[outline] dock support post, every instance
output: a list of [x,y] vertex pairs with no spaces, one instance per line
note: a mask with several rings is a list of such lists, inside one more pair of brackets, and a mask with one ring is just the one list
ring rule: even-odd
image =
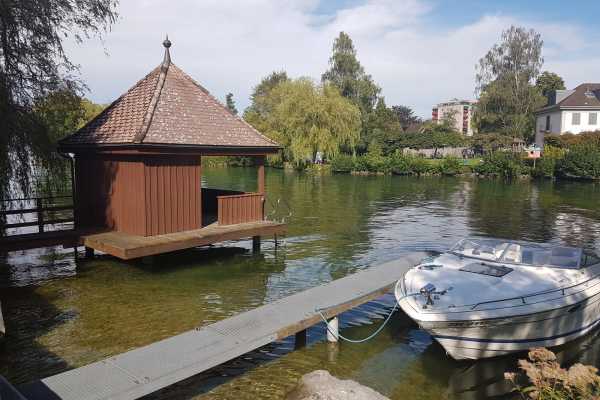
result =
[[301,331],[300,331],[295,334],[295,340],[294,349],[297,350],[306,346],[307,342],[307,330],[305,329]]
[[327,334],[327,341],[331,343],[335,343],[338,342],[339,330],[339,320],[337,316],[328,320],[327,325],[328,325]]
[[86,246],[85,249],[85,258],[88,259],[93,258],[94,256],[94,249]]
[[256,253],[260,252],[261,242],[261,237],[259,236],[255,236],[253,237],[252,238],[252,248],[254,253]]

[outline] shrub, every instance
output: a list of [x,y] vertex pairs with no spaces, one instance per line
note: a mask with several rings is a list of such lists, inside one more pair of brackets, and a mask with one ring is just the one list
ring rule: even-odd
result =
[[600,378],[595,367],[578,364],[571,366],[568,370],[561,368],[554,353],[544,348],[537,348],[529,351],[528,356],[529,360],[519,360],[519,366],[530,382],[530,386],[523,387],[518,383],[520,376],[515,373],[505,373],[505,378],[512,383],[516,391],[520,393],[523,399],[544,400],[590,400],[597,399],[600,394]]
[[520,176],[529,172],[527,167],[519,154],[508,152],[496,151],[498,152],[491,152],[485,155],[481,163],[474,167],[474,171],[480,174],[501,176],[507,178],[512,178]]
[[439,173],[443,175],[456,175],[462,172],[463,167],[462,166],[462,162],[457,157],[447,156],[442,159],[442,160],[437,167]]
[[351,170],[356,171],[369,171],[368,161],[367,160],[366,155],[362,155],[354,158],[353,169]]
[[557,161],[555,158],[548,156],[544,155],[540,158],[536,162],[535,168],[532,168],[532,176],[540,178],[553,178],[555,175]]
[[339,154],[333,158],[330,163],[331,165],[331,169],[336,172],[351,172],[354,167],[354,157],[350,155],[346,154]]
[[419,157],[409,157],[409,169],[411,173],[418,175],[426,174],[427,173],[432,172],[432,168],[428,161],[423,158]]
[[600,148],[588,145],[576,145],[571,147],[560,162],[557,169],[559,174],[566,177],[570,177],[588,179],[596,179],[600,178]]
[[556,174],[556,170],[558,162],[564,158],[566,151],[564,148],[548,144],[544,146],[544,150],[542,155],[540,159],[535,162],[535,168],[532,168],[532,176],[540,178],[553,178]]
[[391,173],[398,175],[407,175],[411,174],[411,157],[404,156],[400,152],[396,152],[391,158]]
[[563,148],[564,147],[568,147],[582,145],[586,145],[591,146],[596,148],[600,148],[600,131],[593,132],[584,132],[577,134],[571,134],[569,133],[561,135],[558,138]]

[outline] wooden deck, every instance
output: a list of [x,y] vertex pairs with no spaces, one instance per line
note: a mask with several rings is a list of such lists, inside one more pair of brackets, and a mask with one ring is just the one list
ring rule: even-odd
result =
[[61,230],[22,234],[0,237],[0,251],[4,252],[24,250],[46,247],[57,246],[62,246],[66,248],[79,246],[81,236],[93,233],[91,229],[83,230],[78,230],[70,229],[68,230]]
[[136,399],[200,373],[277,340],[301,331],[321,321],[316,309],[322,309],[327,319],[385,294],[408,269],[417,264],[427,254],[423,253],[413,253],[400,260],[389,262],[296,294],[221,321],[76,369],[43,379],[22,388],[22,393],[29,399],[96,400],[117,399],[123,400]]
[[165,253],[231,240],[236,240],[258,236],[266,236],[281,235],[286,232],[286,224],[269,221],[258,221],[243,224],[227,225],[212,224],[200,229],[146,237],[117,232],[108,232],[83,236],[82,240],[85,246],[114,256],[125,260]]

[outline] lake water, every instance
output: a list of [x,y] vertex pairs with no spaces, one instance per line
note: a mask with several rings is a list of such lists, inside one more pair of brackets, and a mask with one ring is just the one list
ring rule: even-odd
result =
[[[104,257],[76,263],[72,251],[49,249],[8,254],[0,262],[0,299],[9,333],[0,347],[0,373],[17,385],[73,368],[201,326],[280,298],[417,250],[443,251],[464,235],[480,235],[576,245],[600,250],[600,185],[592,183],[477,180],[453,178],[375,177],[342,175],[320,176],[268,169],[266,185],[270,202],[282,199],[276,215],[285,215],[284,203],[292,209],[287,238],[276,248],[272,240],[264,240],[261,255],[251,254],[251,242],[236,242],[159,257],[153,265]],[[502,377],[503,371],[516,369],[516,356],[477,362],[457,362],[446,356],[442,348],[399,311],[379,336],[365,344],[342,343],[333,347],[324,342],[324,325],[309,329],[309,347],[293,352],[293,338],[276,343],[148,397],[154,399],[281,399],[302,374],[324,367],[338,377],[355,379],[394,399],[479,399],[503,397],[509,389]],[[389,311],[394,299],[389,296],[342,315],[343,334],[357,339],[372,333]],[[207,186],[251,191],[256,189],[256,171],[251,168],[206,169],[204,179]],[[579,361],[600,366],[600,340],[593,335],[558,350],[566,364]]]

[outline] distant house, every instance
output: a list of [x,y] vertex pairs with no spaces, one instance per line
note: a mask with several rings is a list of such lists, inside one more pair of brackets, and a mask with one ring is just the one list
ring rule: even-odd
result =
[[445,119],[451,116],[454,118],[454,125],[457,131],[461,132],[466,136],[473,136],[474,131],[471,122],[476,103],[475,101],[454,99],[444,103],[440,103],[433,107],[432,112],[432,120],[438,123],[442,123]]
[[587,131],[593,131],[600,130],[599,116],[600,112],[600,83],[584,83],[571,90],[559,90],[552,92],[549,98],[548,105],[535,112],[536,118],[536,143],[543,144],[543,139],[545,135],[550,134],[558,135],[566,133],[571,133],[576,134]]

